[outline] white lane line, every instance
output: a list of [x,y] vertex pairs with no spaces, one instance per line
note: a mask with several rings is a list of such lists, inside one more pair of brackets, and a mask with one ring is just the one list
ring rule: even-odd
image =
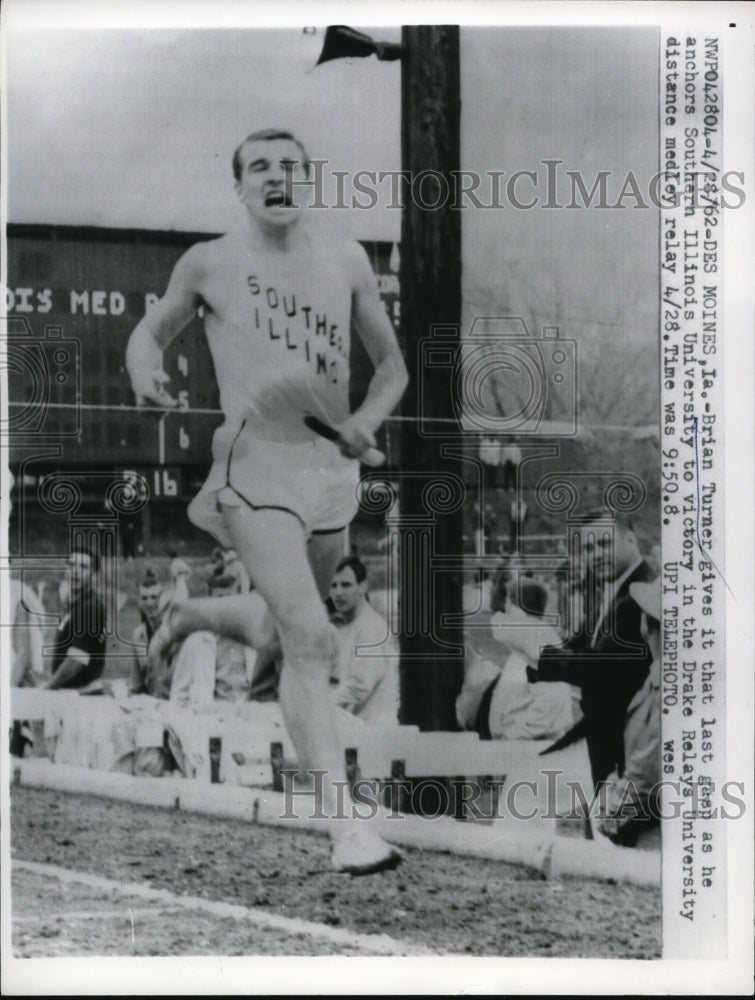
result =
[[116,892],[172,907],[202,911],[214,916],[246,921],[266,929],[276,929],[287,933],[319,938],[337,945],[349,945],[371,955],[399,955],[406,956],[431,955],[436,953],[417,944],[392,938],[388,935],[364,934],[297,918],[285,917],[230,903],[208,900],[200,897],[177,895],[167,890],[157,889],[137,883],[121,882],[86,873],[68,870],[57,866],[13,859],[12,864],[14,869],[57,879],[65,883],[76,883],[104,892]]
[[43,914],[20,916],[14,916],[13,923],[18,924],[50,923],[56,919],[77,920],[120,919],[127,920],[131,918],[150,918],[167,915],[170,907],[135,909],[128,907],[126,909],[81,911],[55,910],[54,914]]

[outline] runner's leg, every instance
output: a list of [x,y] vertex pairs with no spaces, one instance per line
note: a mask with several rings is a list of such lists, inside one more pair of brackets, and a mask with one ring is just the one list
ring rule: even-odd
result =
[[323,600],[327,597],[337,564],[345,554],[344,547],[345,528],[337,532],[331,532],[315,533],[311,535],[308,544],[308,555],[319,593]]
[[209,631],[216,632],[258,649],[269,642],[273,636],[272,619],[260,603],[248,594],[239,594],[220,597],[201,597],[175,603],[171,609],[169,625],[171,639],[180,639],[196,631]]
[[[236,548],[255,586],[266,601],[278,626],[285,664],[281,679],[280,700],[287,728],[295,744],[302,768],[326,770],[329,780],[345,780],[345,768],[335,729],[329,694],[329,677],[331,653],[331,636],[326,613],[308,561],[305,535],[300,523],[287,512],[269,509],[253,510],[247,507],[224,507],[224,514]],[[324,808],[330,814],[335,813],[335,792],[326,779]]]
[[[333,862],[337,869],[355,874],[365,874],[397,865],[400,855],[371,830],[367,821],[352,817],[352,801],[347,785],[341,785],[339,797],[333,782],[346,782],[344,755],[336,729],[335,708],[330,701],[329,676],[332,647],[330,625],[308,560],[306,539],[301,525],[292,515],[279,510],[224,507],[224,516],[238,552],[255,586],[268,604],[278,627],[284,655],[284,665],[280,687],[280,700],[285,722],[303,768],[325,771],[322,808],[331,819],[330,832],[334,847]],[[342,818],[336,818],[340,806]]]
[[[274,628],[269,614],[262,614],[257,602],[247,594],[219,597],[200,597],[174,602],[170,615],[169,632],[171,640],[181,639],[196,631],[213,631],[258,649],[268,644],[273,638]],[[317,587],[323,601],[327,597],[336,566],[345,553],[344,548],[345,528],[334,532],[313,533],[307,544],[308,560],[314,574]]]

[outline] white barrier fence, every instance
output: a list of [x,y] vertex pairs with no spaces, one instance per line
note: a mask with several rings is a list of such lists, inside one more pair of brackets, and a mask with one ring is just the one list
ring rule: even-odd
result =
[[[77,692],[18,688],[12,690],[12,713],[14,720],[41,720],[45,746],[35,750],[55,763],[133,774],[135,756],[140,750],[165,747],[168,728],[176,735],[184,758],[184,774],[201,782],[280,788],[278,772],[282,766],[296,767],[295,751],[277,702],[216,703],[216,710],[200,712],[144,696],[121,699],[79,696]],[[556,816],[574,808],[576,784],[589,796],[591,785],[589,763],[583,741],[547,757],[539,756],[549,741],[484,741],[474,733],[420,732],[415,726],[369,727],[347,713],[338,713],[340,737],[352,779],[374,780],[396,785],[412,780],[438,778],[460,779],[487,776],[510,789],[519,782],[522,794],[517,798],[497,796],[496,816],[516,818],[519,804],[526,820],[555,824]]]
[[[551,874],[581,874],[657,885],[660,861],[658,853],[620,848],[602,840],[582,840],[556,834],[557,816],[574,813],[576,786],[590,799],[592,784],[584,742],[545,757],[539,756],[547,741],[483,741],[471,733],[423,733],[411,726],[372,729],[344,712],[339,720],[341,741],[352,781],[379,785],[380,801],[375,814],[387,838],[393,842],[519,862]],[[27,720],[43,731],[45,759],[23,759],[14,763],[14,776],[19,783],[118,798],[131,802],[210,813],[270,825],[299,825],[316,830],[323,824],[307,815],[291,817],[291,799],[281,794],[280,767],[296,767],[295,752],[277,703],[220,704],[216,713],[201,713],[153,699],[86,697],[70,692],[12,689],[12,719]],[[140,750],[165,746],[168,726],[179,739],[185,760],[185,775],[154,778],[133,774],[133,756]],[[424,816],[408,815],[404,808],[417,789],[431,792],[433,807]],[[465,790],[450,811],[436,806],[443,793],[443,779]],[[306,802],[306,792],[299,791],[297,804]]]

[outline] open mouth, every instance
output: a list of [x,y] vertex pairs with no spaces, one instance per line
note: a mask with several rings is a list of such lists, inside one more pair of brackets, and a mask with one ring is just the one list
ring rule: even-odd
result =
[[268,193],[265,198],[265,207],[293,207],[293,203],[290,197],[283,191],[276,190]]

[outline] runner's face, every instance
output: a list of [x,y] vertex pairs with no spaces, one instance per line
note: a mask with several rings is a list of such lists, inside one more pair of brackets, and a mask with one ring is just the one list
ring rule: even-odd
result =
[[240,180],[236,182],[236,192],[252,218],[268,227],[285,228],[295,223],[303,211],[303,187],[297,186],[306,181],[302,152],[296,143],[282,139],[249,142],[244,145],[240,155],[242,167]]
[[357,609],[363,600],[366,592],[366,582],[358,583],[351,567],[346,567],[334,576],[330,589],[330,596],[337,611],[341,614],[349,614]]

